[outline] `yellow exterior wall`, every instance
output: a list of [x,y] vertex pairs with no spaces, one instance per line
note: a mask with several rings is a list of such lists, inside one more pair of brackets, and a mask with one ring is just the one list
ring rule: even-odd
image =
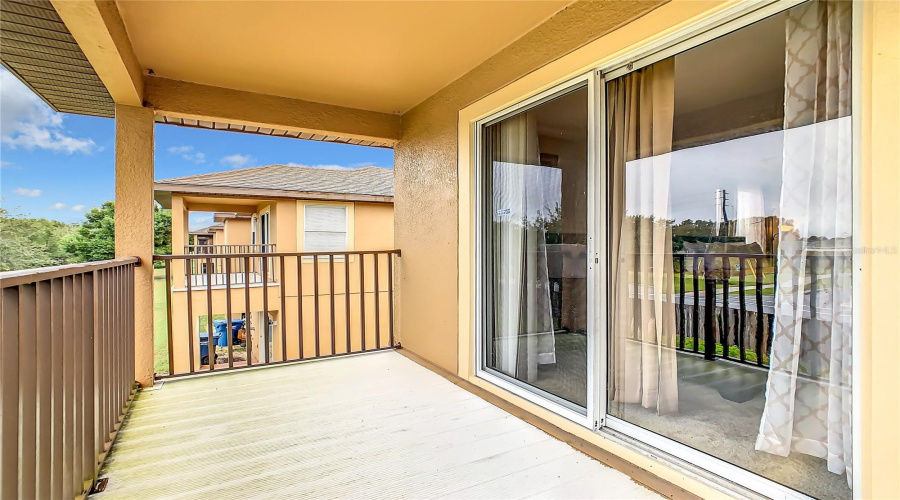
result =
[[[273,338],[273,360],[282,360],[282,328],[287,359],[294,359],[300,356],[300,311],[302,302],[303,317],[302,340],[304,357],[344,352],[347,348],[347,296],[344,292],[349,290],[350,346],[353,351],[362,349],[360,326],[362,322],[360,288],[365,291],[366,348],[389,346],[390,334],[389,281],[386,256],[380,256],[378,283],[378,320],[376,328],[375,280],[373,256],[368,254],[365,258],[364,283],[360,283],[359,256],[350,256],[348,277],[343,257],[335,257],[333,265],[326,256],[318,259],[318,287],[319,293],[318,350],[316,346],[316,284],[313,258],[305,257],[302,262],[302,300],[298,300],[298,273],[296,257],[285,257],[284,262],[284,280],[281,279],[280,258],[272,258],[267,265],[274,266],[277,284],[269,284],[266,288],[268,310],[276,322]],[[306,205],[339,205],[348,207],[348,251],[390,250],[394,248],[393,229],[393,208],[392,204],[311,201],[303,200],[264,200],[257,203],[256,215],[269,212],[271,237],[278,253],[303,252],[303,216]],[[174,272],[177,264],[173,264],[173,343],[174,369],[176,373],[189,371],[188,296],[182,265],[180,275]],[[246,309],[246,299],[250,300],[250,313],[263,311],[263,286],[255,283],[248,288],[234,287],[231,291],[232,318],[239,318]],[[184,197],[172,194],[173,246],[185,238],[187,222]],[[207,288],[192,289],[190,324],[196,339],[200,317],[209,315]],[[223,286],[214,286],[211,294],[212,316],[225,315],[228,304],[228,293]],[[259,362],[261,340],[258,328],[252,335],[251,362]],[[334,266],[334,348],[332,348],[331,283],[330,270]],[[250,221],[246,219],[229,219],[225,224],[246,222],[245,241],[250,242]],[[200,366],[199,341],[195,339],[193,348],[195,369]],[[240,224],[226,228],[227,236],[226,244],[241,244],[232,238],[232,227],[244,227]],[[218,261],[216,272],[224,272],[224,261]],[[241,199],[234,202],[245,205],[254,200]],[[219,211],[231,211],[227,205],[218,205]],[[284,293],[285,308],[282,315],[282,289]],[[260,264],[251,262],[254,271],[259,269]]]
[[860,187],[858,200],[860,237],[854,246],[867,250],[855,253],[861,271],[857,315],[860,352],[855,353],[854,365],[862,374],[856,387],[861,401],[856,409],[860,414],[861,431],[862,471],[860,475],[861,498],[900,498],[900,418],[900,327],[900,187],[900,1],[872,1],[863,3],[861,43],[860,102],[858,153]]
[[226,245],[249,245],[251,241],[251,223],[250,219],[240,219],[234,218],[224,220],[224,240]]
[[659,6],[665,1],[622,1],[618,2],[578,2],[565,9],[468,73],[402,116],[402,139],[395,149],[395,235],[397,247],[403,251],[403,265],[398,280],[398,324],[403,346],[453,373],[458,369],[458,272],[459,266],[458,235],[463,234],[458,225],[458,193],[462,187],[457,178],[457,122],[460,109],[630,20]]
[[[577,3],[403,116],[403,134],[395,156],[396,247],[403,249],[402,272],[398,277],[400,332],[404,347],[563,429],[593,443],[703,498],[721,497],[722,493],[625,445],[594,432],[474,377],[473,326],[473,237],[471,171],[474,153],[470,143],[474,121],[691,25],[709,18],[740,2],[674,0],[629,23],[635,15],[656,5],[622,3],[616,11],[604,5],[602,15],[591,21],[600,32],[618,28],[591,42],[599,32],[586,30],[581,20],[592,18],[593,4]],[[900,176],[900,154],[898,90],[900,86],[900,15],[897,2],[860,2],[864,14],[857,30],[862,43],[854,57],[861,57],[859,122],[860,234],[856,246],[876,249],[859,257],[860,275],[856,365],[860,373],[855,386],[858,402],[861,471],[855,486],[863,498],[900,498],[900,407],[900,342],[896,334],[900,320],[900,277],[898,273]]]

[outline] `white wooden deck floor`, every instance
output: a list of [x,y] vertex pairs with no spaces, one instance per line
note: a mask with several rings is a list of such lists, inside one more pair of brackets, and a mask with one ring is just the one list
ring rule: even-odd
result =
[[166,382],[160,387],[140,393],[101,476],[110,478],[106,491],[91,497],[100,499],[181,498],[190,499],[267,498],[584,498],[647,499],[660,497],[617,470],[609,468],[393,351]]

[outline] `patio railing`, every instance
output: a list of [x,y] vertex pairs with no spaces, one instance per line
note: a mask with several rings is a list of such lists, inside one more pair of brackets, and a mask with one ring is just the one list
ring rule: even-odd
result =
[[[216,267],[210,265],[213,257],[208,255],[185,255],[155,256],[154,260],[165,262],[165,290],[167,301],[168,368],[155,376],[160,378],[352,354],[394,348],[394,294],[393,279],[395,260],[401,254],[398,250],[328,253],[244,253],[216,255]],[[197,287],[194,279],[187,279],[187,287],[180,288],[185,272],[204,265],[203,282],[221,286]],[[258,273],[274,279],[255,282],[252,277],[254,259],[259,260]],[[216,281],[213,269],[230,278]]]
[[775,271],[772,262],[774,256],[764,254],[719,253],[685,253],[673,255],[677,277],[676,290],[676,313],[677,349],[700,354],[707,360],[718,358],[760,366],[767,366],[774,314]]
[[184,245],[184,254],[210,254],[214,255],[244,253],[271,253],[276,251],[276,244],[246,244],[244,245]]
[[2,273],[0,279],[2,289],[0,329],[0,498],[72,498],[90,491],[134,393],[134,268],[141,264],[137,257],[99,262]]
[[[239,283],[246,277],[249,283],[261,283],[265,280],[270,283],[277,282],[277,274],[274,260],[266,257],[257,257],[246,260],[233,261],[230,271],[226,273],[224,256],[238,254],[270,254],[275,252],[276,244],[249,244],[247,245],[185,245],[185,254],[210,256],[208,258],[190,260],[188,268],[192,287],[204,287],[208,284],[215,286],[225,285],[226,281],[231,281],[232,284]],[[267,260],[267,273],[263,273],[263,260]]]

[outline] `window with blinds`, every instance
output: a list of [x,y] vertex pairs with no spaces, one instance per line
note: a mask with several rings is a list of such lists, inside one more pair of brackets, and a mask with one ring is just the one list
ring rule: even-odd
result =
[[347,250],[347,207],[337,206],[307,205],[304,210],[304,252],[341,252]]

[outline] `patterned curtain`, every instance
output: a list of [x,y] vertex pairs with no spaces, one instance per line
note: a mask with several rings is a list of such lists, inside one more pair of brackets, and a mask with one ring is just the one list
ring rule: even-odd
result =
[[851,385],[851,352],[852,202],[850,50],[851,5],[849,1],[815,0],[787,12],[786,35],[783,168],[775,314],[766,399],[755,449],[786,457],[792,451],[826,459],[829,472],[846,475],[852,487]]

